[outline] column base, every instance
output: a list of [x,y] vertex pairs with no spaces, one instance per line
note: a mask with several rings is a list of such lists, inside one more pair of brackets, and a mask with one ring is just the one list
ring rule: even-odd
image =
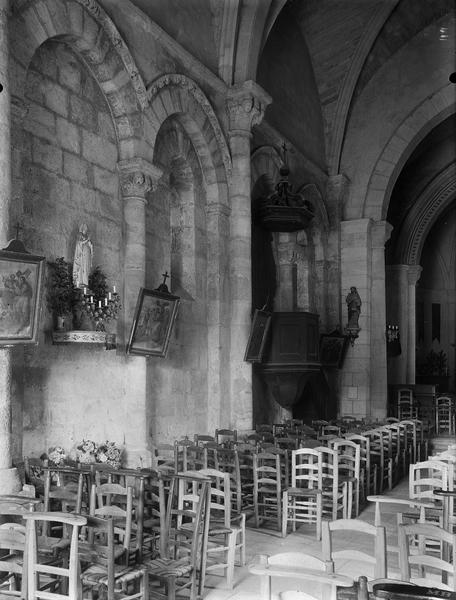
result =
[[22,486],[17,468],[9,468],[7,469],[0,469],[0,494],[6,495],[7,494],[16,494],[22,490]]

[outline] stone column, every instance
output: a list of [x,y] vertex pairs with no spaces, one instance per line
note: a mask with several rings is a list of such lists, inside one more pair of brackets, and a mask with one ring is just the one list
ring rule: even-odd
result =
[[139,288],[144,287],[145,281],[146,249],[146,195],[162,175],[162,171],[139,157],[127,160],[123,160],[118,163],[118,167],[120,175],[120,185],[124,207],[124,220],[125,224],[124,237],[125,248],[124,255],[124,290],[125,324],[128,330],[125,334],[129,334],[129,328],[136,304]]
[[385,245],[391,234],[392,227],[386,220],[373,223],[371,230],[372,265],[371,300],[371,349],[370,384],[370,417],[382,419],[387,417],[387,364],[385,331],[386,327],[386,306]]
[[[0,83],[2,87],[0,94],[0,248],[6,247],[8,240],[10,217],[10,202],[12,190],[11,179],[11,137],[10,94],[8,76],[9,48],[8,29],[9,0],[0,0]],[[0,348],[0,494],[16,493],[22,489],[17,470],[12,467],[12,421],[11,417],[12,403],[12,352],[10,348]]]
[[[161,176],[160,170],[141,158],[119,161],[120,187],[124,204],[124,290],[123,294],[124,316],[124,337],[128,339],[139,291],[145,284],[146,252],[146,196]],[[125,440],[129,450],[127,461],[128,466],[136,466],[140,464],[140,456],[143,465],[147,467],[148,451],[149,430],[147,419],[147,363],[143,357],[135,357],[127,361],[126,381],[128,381],[128,420],[125,424]]]
[[251,366],[243,360],[249,333],[251,318],[251,181],[250,143],[252,127],[261,122],[265,110],[271,99],[254,81],[247,81],[242,84],[234,86],[228,91],[226,101],[229,123],[229,138],[232,160],[232,174],[229,188],[231,209],[230,226],[230,276],[231,298],[230,345],[231,419],[228,425],[243,430],[250,429],[252,425],[252,379]]
[[407,361],[406,384],[415,384],[416,368],[416,313],[416,284],[418,281],[422,271],[422,267],[418,265],[410,265],[408,271],[408,324],[407,347]]
[[404,384],[406,380],[408,348],[408,274],[409,266],[398,264],[396,265],[389,265],[387,269],[386,314],[387,324],[398,325],[400,334],[401,352],[399,356],[388,359],[388,380],[390,384]]

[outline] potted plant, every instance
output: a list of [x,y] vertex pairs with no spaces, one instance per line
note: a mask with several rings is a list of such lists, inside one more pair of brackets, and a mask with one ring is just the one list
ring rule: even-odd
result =
[[59,330],[65,329],[65,322],[72,319],[72,312],[75,300],[75,292],[72,273],[72,264],[68,262],[61,256],[54,261],[48,261],[47,295],[46,298],[48,307],[56,318],[57,328]]
[[447,356],[443,349],[438,352],[431,349],[425,357],[425,361],[422,363],[417,365],[417,383],[430,384],[434,384],[439,386],[439,391],[442,392],[447,390],[449,377],[448,373]]

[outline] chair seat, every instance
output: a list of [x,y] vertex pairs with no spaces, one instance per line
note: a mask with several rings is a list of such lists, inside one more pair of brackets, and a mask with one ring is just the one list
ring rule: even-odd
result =
[[149,574],[158,577],[168,577],[172,576],[176,577],[180,577],[190,574],[192,567],[187,556],[180,559],[169,559],[157,558],[142,564]]
[[[81,577],[83,584],[89,584],[108,585],[108,577],[106,569],[99,565],[92,565],[82,572]],[[119,566],[119,570],[115,572],[115,578],[116,582],[128,573],[130,569],[124,567],[120,568]],[[120,582],[119,580],[118,586]]]
[[298,487],[291,487],[286,490],[289,496],[316,496],[322,493],[322,490],[318,489],[304,488],[303,486],[302,488]]

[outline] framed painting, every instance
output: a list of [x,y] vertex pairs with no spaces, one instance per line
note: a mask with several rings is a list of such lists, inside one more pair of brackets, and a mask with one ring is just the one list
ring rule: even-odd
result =
[[250,333],[244,358],[245,362],[261,362],[271,322],[272,313],[268,311],[256,309],[254,314]]
[[176,316],[180,298],[164,292],[140,288],[130,335],[126,350],[128,354],[165,357],[167,353],[171,333]]
[[4,347],[23,344],[36,344],[38,339],[39,319],[41,312],[45,258],[26,253],[3,250],[0,253],[0,347]]
[[322,334],[320,337],[320,346],[319,351],[321,364],[325,367],[331,367],[340,368],[342,367],[347,347],[348,338],[338,332],[334,332],[330,334]]

